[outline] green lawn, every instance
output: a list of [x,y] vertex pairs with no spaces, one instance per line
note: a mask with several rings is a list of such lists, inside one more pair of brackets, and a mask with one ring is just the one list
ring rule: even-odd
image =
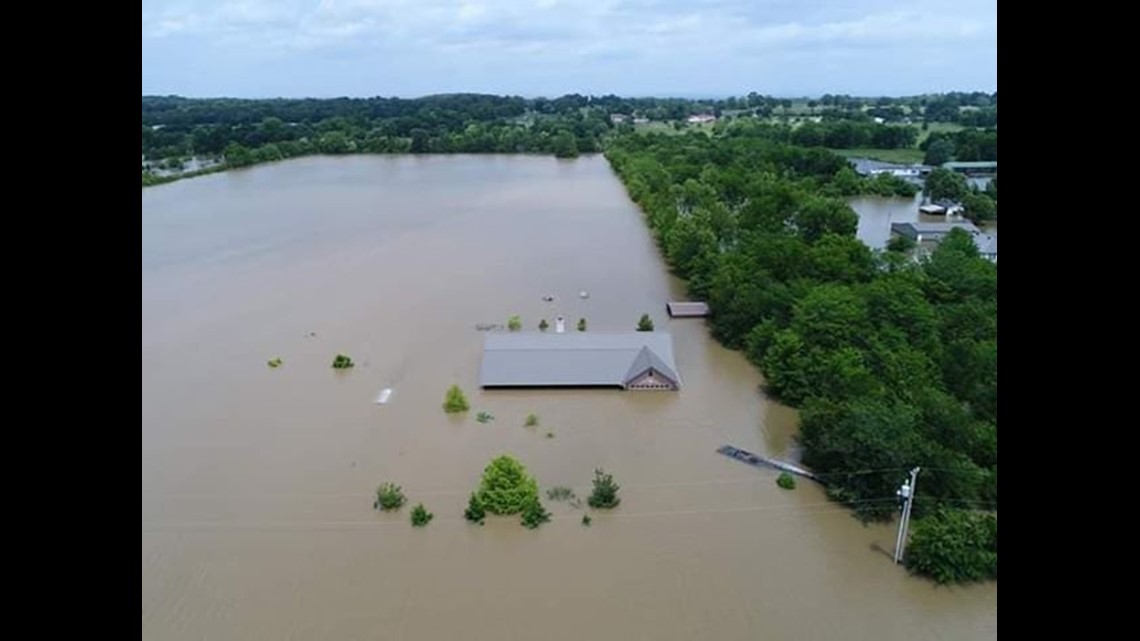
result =
[[905,164],[912,164],[921,163],[924,158],[924,152],[916,148],[888,149],[860,148],[862,149],[837,149],[832,151],[845,157],[862,157],[885,162]]
[[675,129],[672,122],[652,121],[648,123],[642,123],[634,125],[636,133],[663,133],[669,135],[678,135],[686,133],[689,131],[699,131],[711,135],[715,123],[687,124],[679,130]]
[[932,132],[942,132],[953,133],[965,129],[964,126],[954,123],[935,122],[930,124],[928,130],[922,130],[920,124],[920,133],[916,144],[920,144],[926,140]]

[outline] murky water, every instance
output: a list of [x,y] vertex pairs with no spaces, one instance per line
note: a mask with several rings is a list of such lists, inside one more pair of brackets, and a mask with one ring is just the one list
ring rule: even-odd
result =
[[[891,198],[870,196],[853,198],[847,201],[859,216],[857,236],[872,248],[880,249],[885,247],[890,238],[890,227],[892,223],[897,223],[921,221],[928,222],[945,222],[966,221],[962,216],[934,216],[923,214],[918,209],[922,202],[922,196],[920,192],[913,198]],[[992,237],[997,237],[997,221],[989,221],[977,227]]]
[[[700,320],[668,320],[663,303],[684,290],[666,270],[635,207],[600,156],[568,161],[531,157],[313,157],[143,190],[142,629],[150,639],[996,639],[996,585],[938,589],[890,564],[891,526],[864,527],[807,481],[790,493],[776,488],[775,473],[753,469],[715,453],[721,444],[792,457],[795,412],[768,400],[757,390],[762,378],[743,358],[710,340]],[[643,311],[674,335],[676,360],[686,386],[681,392],[559,391],[479,392],[476,387],[482,337],[474,325],[501,322],[517,312],[531,329],[544,317],[588,318],[590,330],[631,330]],[[532,532],[508,517],[472,527],[461,518],[466,499],[490,458],[507,451],[526,463],[544,488],[567,484],[585,497],[595,466],[611,470],[622,487],[620,507],[583,528],[577,509],[547,501],[555,520]],[[437,516],[426,529],[412,529],[407,514],[379,515],[371,507],[374,486],[390,479]],[[467,389],[473,411],[463,419],[446,416],[439,405],[452,382]],[[328,367],[336,352],[351,354],[358,367],[343,374]],[[495,414],[490,425],[473,420],[479,409]],[[522,427],[528,412],[541,416],[538,428]],[[387,405],[373,403],[383,388],[394,389]],[[265,366],[272,357],[284,359],[280,370]]]

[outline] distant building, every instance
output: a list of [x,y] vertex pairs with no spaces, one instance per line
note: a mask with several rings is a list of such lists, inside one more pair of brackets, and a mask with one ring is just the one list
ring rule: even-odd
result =
[[974,238],[975,243],[978,248],[979,253],[982,257],[995,263],[997,262],[997,238],[982,234],[976,234]]
[[626,115],[622,114],[611,114],[610,119],[611,117],[611,122],[615,124],[619,124],[627,121],[630,118]]
[[649,118],[643,117],[637,117],[633,118],[633,123],[636,124],[646,124],[650,122]]
[[882,173],[886,173],[903,178],[918,178],[929,173],[931,168],[924,165],[906,165],[877,161],[865,158],[856,158],[848,160],[857,173],[866,176],[874,176]]
[[635,332],[614,334],[591,332],[557,333],[531,332],[489,333],[485,339],[480,379],[482,388],[605,387],[611,387],[629,390],[679,390],[681,383],[673,357],[672,337],[666,332]]
[[997,238],[984,233],[972,223],[965,221],[956,222],[919,222],[897,223],[891,224],[891,232],[911,239],[918,243],[928,243],[938,244],[954,229],[962,229],[970,234],[981,256],[992,262],[997,263]]
[[921,222],[891,223],[891,232],[910,238],[916,242],[927,241],[940,241],[954,229],[960,228],[973,235],[982,233],[973,223],[966,221],[959,221],[955,222]]
[[687,122],[691,124],[700,124],[704,123],[713,122],[716,120],[716,116],[711,114],[696,114],[688,117]]
[[968,176],[997,175],[997,161],[979,161],[977,162],[948,162],[943,164],[942,167]]

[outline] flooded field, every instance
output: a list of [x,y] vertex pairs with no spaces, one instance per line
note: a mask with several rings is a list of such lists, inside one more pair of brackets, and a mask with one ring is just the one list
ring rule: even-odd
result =
[[[715,453],[722,444],[794,459],[795,412],[763,397],[760,376],[742,357],[715,344],[699,319],[669,320],[663,305],[684,288],[669,275],[637,210],[601,156],[568,161],[520,156],[393,156],[302,159],[144,189],[142,219],[142,630],[144,639],[996,639],[996,585],[938,588],[890,563],[895,531],[890,525],[864,527],[805,480],[791,493],[775,486],[776,473],[752,468]],[[518,313],[529,331],[542,319],[587,317],[590,331],[631,331],[644,312],[673,337],[676,362],[685,387],[679,392],[477,390],[483,333],[475,329]],[[535,531],[525,530],[514,517],[490,518],[484,528],[467,524],[461,515],[487,461],[502,452],[517,455],[545,488],[566,484],[585,497],[596,466],[615,474],[622,504],[582,527],[579,509],[546,500],[555,519]],[[411,528],[407,511],[380,515],[372,509],[373,491],[384,480],[402,485],[411,505],[422,501],[436,517],[425,529]],[[440,403],[453,382],[467,390],[472,411],[461,417],[445,416]],[[358,363],[347,373],[329,368],[339,351]],[[373,402],[385,387],[394,390],[386,405]],[[495,415],[488,425],[475,422],[478,410]],[[541,417],[538,427],[522,426],[531,411]]]

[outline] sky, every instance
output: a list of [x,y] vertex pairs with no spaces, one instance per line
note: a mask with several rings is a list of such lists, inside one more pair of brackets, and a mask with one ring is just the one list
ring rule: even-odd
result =
[[499,0],[142,0],[142,95],[261,98],[415,96],[459,92],[555,97],[569,93],[632,96],[722,97],[756,92],[781,97],[822,95],[897,96],[950,91],[996,91],[996,0]]

